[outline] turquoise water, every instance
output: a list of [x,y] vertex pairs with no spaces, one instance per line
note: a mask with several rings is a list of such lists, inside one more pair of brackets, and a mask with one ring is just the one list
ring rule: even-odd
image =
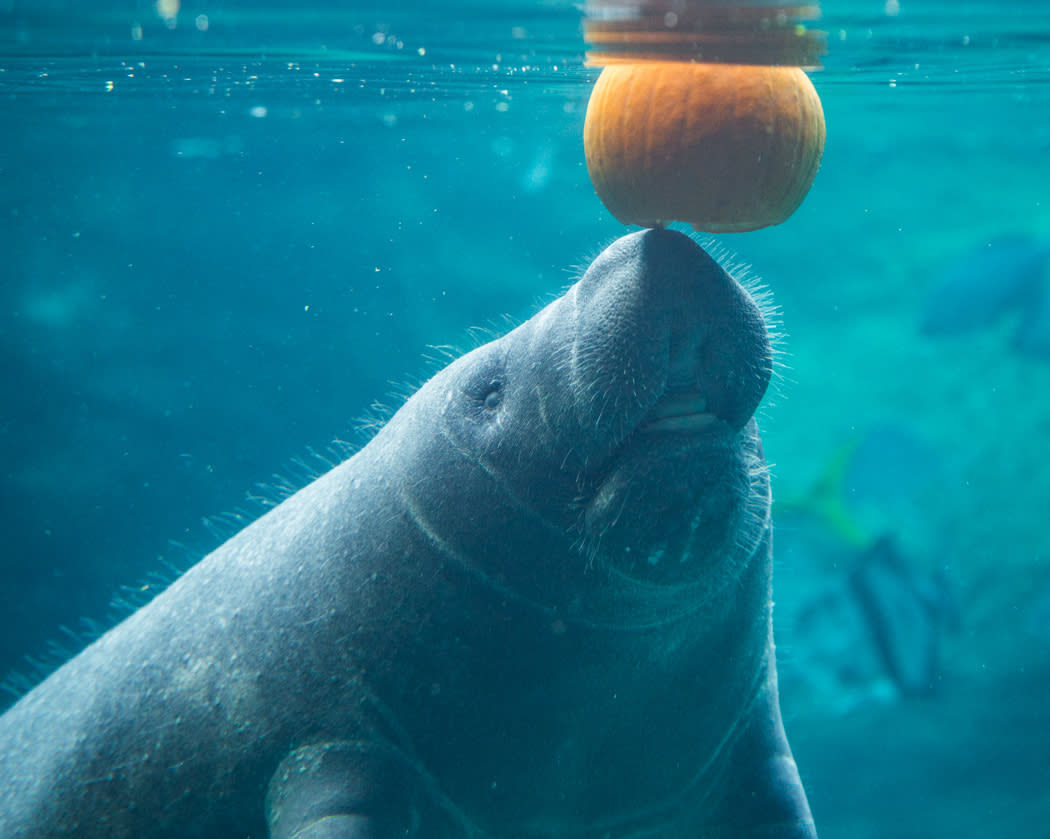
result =
[[[254,509],[245,492],[276,474],[299,483],[333,438],[356,441],[375,401],[390,405],[434,367],[425,358],[433,345],[470,346],[469,328],[524,318],[566,286],[600,247],[625,231],[595,198],[584,166],[581,136],[588,92],[598,70],[584,67],[579,11],[563,2],[346,4],[307,12],[230,2],[172,6],[39,3],[0,0],[0,517],[0,672],[17,669],[90,621],[108,624],[115,592],[135,603],[239,525],[214,515]],[[829,126],[823,167],[804,206],[781,227],[718,239],[770,287],[783,314],[784,374],[759,414],[779,505],[777,600],[785,716],[822,837],[1041,836],[1050,820],[1049,727],[1041,698],[1050,686],[1050,471],[1043,464],[1050,434],[1050,355],[1038,340],[1050,276],[1039,249],[1050,239],[1050,19],[1042,3],[825,2],[829,54],[814,78]],[[882,534],[892,534],[911,571],[909,591],[938,592],[929,692],[906,696],[887,670],[849,593],[849,574]],[[971,323],[924,333],[923,315],[940,300],[973,300]],[[993,291],[1004,282],[1037,289],[999,312]],[[997,246],[1007,236],[1028,256]]]

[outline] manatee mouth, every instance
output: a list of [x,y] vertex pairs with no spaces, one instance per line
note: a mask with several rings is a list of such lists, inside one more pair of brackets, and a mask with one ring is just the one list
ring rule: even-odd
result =
[[680,392],[663,394],[640,424],[639,430],[643,432],[698,432],[706,430],[719,421],[719,417],[708,409],[708,401],[705,395],[697,391]]
[[618,575],[648,585],[677,587],[698,584],[716,586],[739,557],[739,544],[746,543],[750,534],[747,511],[756,503],[750,450],[757,438],[753,432],[742,432],[712,409],[708,398],[700,388],[674,389],[660,396],[599,475],[585,508],[582,531],[593,541],[596,556]]

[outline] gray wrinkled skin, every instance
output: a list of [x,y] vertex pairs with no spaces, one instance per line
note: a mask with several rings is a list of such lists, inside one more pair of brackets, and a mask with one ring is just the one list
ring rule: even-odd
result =
[[352,839],[490,837],[815,839],[815,831],[780,721],[771,630],[770,490],[753,414],[767,386],[772,365],[765,326],[752,299],[687,236],[652,229],[623,237],[600,255],[578,284],[519,328],[453,362],[418,391],[365,448],[252,524],[37,687],[0,719],[0,837]]

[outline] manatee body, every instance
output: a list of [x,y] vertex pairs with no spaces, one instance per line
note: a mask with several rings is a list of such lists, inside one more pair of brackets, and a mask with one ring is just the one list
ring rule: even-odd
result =
[[770,493],[753,414],[770,379],[771,357],[765,324],[751,297],[687,236],[654,229],[623,237],[600,255],[579,283],[520,327],[456,360],[424,385],[362,450],[260,518],[30,692],[0,720],[0,837],[365,839],[470,837],[616,839],[710,837],[810,839],[816,835],[780,719],[771,628]]

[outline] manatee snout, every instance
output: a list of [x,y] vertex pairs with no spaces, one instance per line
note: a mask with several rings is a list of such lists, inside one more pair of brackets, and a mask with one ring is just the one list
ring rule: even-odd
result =
[[[576,361],[576,376],[586,392],[614,394],[613,404],[622,408],[626,430],[644,426],[656,429],[691,431],[717,420],[739,431],[749,421],[766,391],[772,372],[772,354],[765,319],[751,295],[687,235],[664,229],[649,229],[621,238],[602,253],[589,268],[579,286]],[[587,406],[608,414],[608,406],[596,401]]]

